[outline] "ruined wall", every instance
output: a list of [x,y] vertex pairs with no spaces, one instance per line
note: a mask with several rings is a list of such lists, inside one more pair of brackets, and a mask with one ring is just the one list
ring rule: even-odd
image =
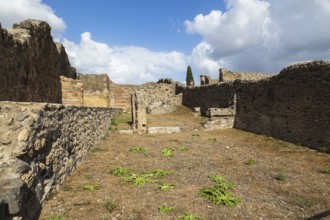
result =
[[62,102],[63,104],[72,105],[76,105],[80,106],[84,105],[84,103],[83,96],[84,98],[83,89],[83,84],[81,80],[71,79],[73,78],[68,78],[64,76],[60,76],[62,93]]
[[83,85],[83,102],[85,106],[104,107],[110,107],[110,99],[109,95],[110,87],[110,82],[109,78],[107,74],[79,74],[79,79],[82,81]]
[[75,70],[71,67],[64,49],[61,45],[55,45],[50,32],[51,28],[46,22],[35,20],[27,20],[13,26],[13,29],[5,30],[0,27],[0,90],[0,100],[15,101],[27,101],[40,102],[61,103],[61,93],[60,74],[71,77],[75,77]]
[[231,71],[224,68],[221,68],[219,71],[219,82],[232,82],[238,79],[240,80],[249,81],[257,81],[269,78],[275,75],[271,74],[262,73],[250,72],[243,72]]
[[147,83],[140,85],[128,85],[110,84],[110,100],[111,106],[118,108],[122,108],[128,112],[131,110],[131,95],[135,92],[139,92],[139,94],[143,95],[146,107],[149,114],[165,114],[174,111],[174,106],[181,104],[182,95],[176,95],[175,90],[176,86],[176,82],[168,79],[163,79],[156,83]]
[[9,219],[9,216],[23,216],[23,219],[37,219],[36,216],[40,210],[42,203],[50,191],[57,188],[65,179],[75,169],[88,153],[106,133],[112,117],[119,113],[119,109],[81,107],[77,106],[65,106],[56,104],[0,102],[0,184],[0,219]]
[[233,127],[256,133],[263,134],[314,148],[325,149],[330,150],[330,66],[330,62],[318,61],[314,61],[290,66],[284,69],[276,76],[264,80],[251,82],[238,80],[233,83],[224,83],[217,85],[202,86],[193,88],[181,87],[177,87],[177,92],[182,92],[183,96],[183,104],[190,107],[201,107],[203,113],[209,108],[228,108],[236,94],[236,113]]

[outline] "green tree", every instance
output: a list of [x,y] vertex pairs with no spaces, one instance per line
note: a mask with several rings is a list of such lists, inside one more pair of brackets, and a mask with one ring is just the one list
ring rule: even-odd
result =
[[192,71],[190,66],[187,67],[186,80],[186,85],[189,86],[193,86],[195,85],[193,76]]

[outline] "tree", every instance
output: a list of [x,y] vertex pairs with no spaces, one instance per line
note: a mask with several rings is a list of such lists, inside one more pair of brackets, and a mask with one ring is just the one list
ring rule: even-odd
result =
[[190,66],[187,67],[186,80],[186,85],[189,86],[193,86],[195,85],[193,76],[192,71]]

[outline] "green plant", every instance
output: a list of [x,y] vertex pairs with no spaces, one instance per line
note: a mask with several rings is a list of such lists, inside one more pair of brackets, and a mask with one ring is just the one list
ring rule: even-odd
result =
[[213,138],[208,138],[208,140],[213,142],[217,142],[217,138],[211,137]]
[[190,148],[189,147],[185,146],[179,146],[178,145],[177,150],[182,151],[186,151]]
[[172,184],[162,183],[156,188],[158,189],[162,190],[160,191],[166,192],[172,189],[175,189],[175,185]]
[[216,186],[221,189],[223,190],[232,189],[234,186],[235,185],[231,182],[227,181],[224,177],[215,175],[211,175],[213,176],[209,176],[209,180],[210,179],[215,182]]
[[70,220],[70,219],[63,216],[50,216],[45,220]]
[[111,125],[113,126],[117,126],[119,123],[117,119],[118,118],[112,118],[111,121]]
[[105,205],[107,209],[110,213],[114,211],[118,206],[111,198],[108,198]]
[[153,174],[154,176],[155,177],[164,177],[169,175],[173,173],[174,172],[167,170],[158,169],[154,170],[146,173]]
[[225,191],[234,187],[234,184],[226,180],[225,179],[224,177],[220,176],[209,176],[209,179],[213,180],[215,182],[215,186],[211,187],[205,187],[200,190],[199,195],[202,197],[206,198],[210,201],[217,205],[221,204],[222,205],[234,207],[241,201],[239,200],[241,199],[233,197],[229,192]]
[[199,137],[201,135],[197,134],[192,134],[193,137]]
[[322,171],[322,172],[326,174],[330,174],[330,166],[325,166]]
[[286,177],[284,173],[282,172],[280,172],[276,174],[275,179],[280,181],[284,181]]
[[122,180],[123,183],[132,183],[134,187],[141,187],[145,185],[147,183],[153,182],[152,178],[153,176],[153,174],[145,173],[139,174],[131,173],[130,176],[126,177],[123,177]]
[[200,220],[204,218],[197,216],[193,216],[195,215],[188,213],[190,214],[186,213],[183,215],[178,217],[184,220]]
[[125,176],[129,174],[130,174],[131,170],[130,172],[130,169],[122,167],[118,167],[114,169],[109,172],[115,176]]
[[87,179],[91,179],[93,177],[91,173],[88,173],[83,176]]
[[168,205],[163,205],[159,207],[159,211],[163,213],[168,213],[173,210],[173,207],[167,206]]
[[250,158],[246,160],[245,163],[247,165],[252,165],[256,163],[256,160],[254,158]]
[[93,192],[97,190],[98,188],[99,190],[99,186],[97,185],[87,185],[83,186],[83,189],[92,191]]
[[135,153],[141,153],[146,155],[147,154],[146,151],[143,147],[134,147],[132,148],[128,151]]
[[170,148],[166,148],[162,149],[161,153],[163,157],[170,157],[174,156],[173,150]]

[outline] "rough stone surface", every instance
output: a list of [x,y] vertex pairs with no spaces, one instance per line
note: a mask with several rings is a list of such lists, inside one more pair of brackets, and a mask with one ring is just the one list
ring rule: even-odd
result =
[[[6,181],[10,183],[12,179],[18,178],[24,183],[24,187],[15,187],[11,184],[4,190],[0,189],[0,203],[4,203],[6,208],[6,212],[14,216],[23,216],[23,219],[35,219],[35,214],[40,211],[41,205],[48,193],[56,189],[65,179],[82,161],[88,153],[103,136],[106,132],[110,123],[111,118],[122,111],[118,109],[100,108],[91,108],[79,106],[67,106],[56,104],[21,103],[9,102],[0,102],[0,114],[5,119],[14,118],[12,125],[5,124],[6,120],[0,120],[0,134],[4,134],[7,141],[5,147],[1,150],[2,158],[0,158],[0,181]],[[27,119],[21,121],[14,115],[21,115],[24,108],[24,114],[28,115]],[[0,182],[0,188],[4,186]],[[9,199],[8,195],[13,195]]]
[[53,41],[48,23],[36,20],[27,20],[14,25],[12,29],[7,30],[0,28],[0,100],[11,101],[16,101],[61,103],[61,92],[60,75],[67,75],[74,77],[75,71],[71,66],[67,58],[64,48],[56,45]]
[[131,95],[135,92],[139,92],[143,94],[146,107],[148,108],[148,114],[165,114],[170,113],[174,111],[176,105],[180,105],[182,102],[182,95],[176,95],[175,90],[177,84],[180,84],[169,79],[162,79],[157,83],[147,83],[140,85],[123,85],[111,83],[110,86],[110,107],[121,108],[128,112],[131,111]]
[[228,70],[224,68],[221,68],[219,71],[219,82],[232,82],[236,80],[251,81],[258,81],[260,80],[269,78],[273,76],[273,74],[260,73],[250,72],[236,72]]
[[68,78],[64,76],[60,76],[62,90],[62,103],[68,105],[84,105],[84,95],[83,84],[81,80],[71,79],[73,78]]
[[83,100],[84,106],[103,107],[110,107],[110,82],[111,82],[107,74],[103,73],[105,74],[79,74],[79,79],[82,81],[83,85]]
[[145,133],[147,129],[146,107],[145,105],[144,96],[138,92],[135,92],[132,96],[131,101],[132,99],[132,123],[133,121],[132,127],[140,133]]
[[157,133],[177,133],[181,132],[181,128],[179,127],[148,127],[147,129],[147,133],[152,133],[150,134]]
[[240,80],[233,82],[213,85],[194,87],[187,87],[177,86],[177,92],[183,94],[183,104],[191,108],[199,106],[201,111],[204,116],[209,108],[230,108],[233,104],[236,95],[236,113],[234,119],[234,128],[271,136],[277,138],[315,148],[326,150],[330,152],[330,79],[330,62],[322,61],[313,61],[290,66],[284,69],[277,75],[270,78],[257,81],[244,81]]

